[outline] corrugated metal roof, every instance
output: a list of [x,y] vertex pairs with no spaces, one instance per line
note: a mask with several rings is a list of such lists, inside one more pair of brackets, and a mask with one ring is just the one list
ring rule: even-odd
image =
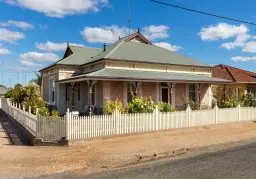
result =
[[102,59],[113,59],[118,60],[135,61],[149,63],[160,63],[167,64],[184,65],[193,66],[212,67],[207,64],[201,62],[182,55],[175,53],[163,48],[153,45],[148,44],[129,41],[124,40],[126,39],[121,39],[109,47],[108,47],[106,51],[100,53],[94,57],[89,60],[88,59],[88,63]]
[[85,47],[73,46],[69,46],[73,53],[73,54],[57,62],[57,64],[61,64],[76,65],[81,65],[85,63],[89,60],[94,56],[102,51],[102,49],[91,48]]
[[73,54],[65,58],[58,61],[43,69],[41,71],[49,67],[57,64],[70,65],[81,65],[93,62],[104,59],[121,60],[137,62],[152,63],[157,63],[179,65],[193,66],[206,67],[212,67],[201,62],[179,54],[175,53],[163,48],[153,45],[148,42],[142,43],[129,41],[133,38],[137,37],[142,39],[142,41],[148,40],[140,33],[135,33],[130,35],[119,40],[108,47],[103,52],[103,49],[99,49],[84,47],[73,46],[69,46]]
[[91,73],[80,75],[70,78],[59,81],[70,81],[81,78],[97,78],[102,79],[100,78],[107,79],[135,79],[140,80],[171,81],[179,81],[198,82],[215,82],[219,83],[224,82],[230,82],[230,81],[222,79],[217,78],[213,78],[209,76],[180,73],[159,72],[143,71],[128,70],[124,70],[110,69],[106,68]]

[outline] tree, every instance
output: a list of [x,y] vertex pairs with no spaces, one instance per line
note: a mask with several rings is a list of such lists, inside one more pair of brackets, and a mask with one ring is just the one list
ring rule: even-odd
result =
[[41,92],[42,80],[42,74],[40,73],[36,73],[35,71],[36,78],[32,79],[30,82],[30,83],[34,83],[40,86],[40,90]]
[[24,86],[22,84],[18,83],[16,84],[15,84],[14,88],[22,88]]

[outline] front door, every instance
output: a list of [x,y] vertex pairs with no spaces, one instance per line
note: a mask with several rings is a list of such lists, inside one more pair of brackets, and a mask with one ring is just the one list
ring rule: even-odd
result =
[[164,103],[169,103],[169,88],[167,87],[162,87],[161,90],[161,101],[166,102]]

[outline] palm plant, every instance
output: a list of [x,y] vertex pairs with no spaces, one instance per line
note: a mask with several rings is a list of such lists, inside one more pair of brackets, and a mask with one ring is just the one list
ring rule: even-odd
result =
[[36,78],[32,79],[30,82],[30,83],[34,83],[38,85],[39,87],[40,85],[40,90],[41,92],[42,82],[42,74],[40,73],[35,72]]

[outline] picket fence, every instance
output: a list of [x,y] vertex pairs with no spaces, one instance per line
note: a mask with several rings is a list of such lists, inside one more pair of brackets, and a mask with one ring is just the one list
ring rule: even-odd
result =
[[256,119],[256,108],[250,107],[224,108],[218,108],[216,105],[213,109],[203,110],[197,110],[193,111],[189,106],[185,111],[169,112],[167,113],[159,112],[157,106],[153,112],[154,113],[136,114],[122,114],[116,109],[112,115],[74,116],[68,109],[64,117],[46,117],[40,116],[37,112],[37,115],[32,115],[30,111],[26,112],[23,108],[14,104],[7,100],[2,98],[0,103],[0,107],[9,115],[12,117],[37,138],[41,138],[46,141],[57,141],[63,138],[69,139],[79,139],[127,134],[132,134],[149,132],[162,130],[209,125],[243,121],[252,121]]

